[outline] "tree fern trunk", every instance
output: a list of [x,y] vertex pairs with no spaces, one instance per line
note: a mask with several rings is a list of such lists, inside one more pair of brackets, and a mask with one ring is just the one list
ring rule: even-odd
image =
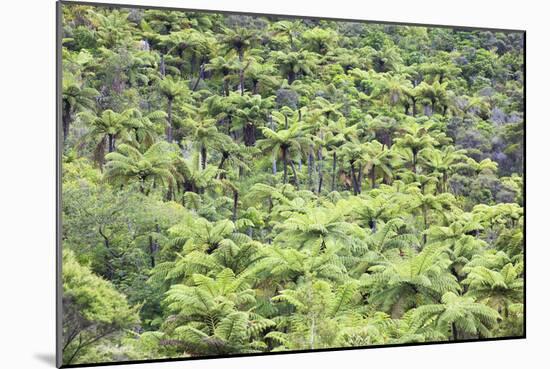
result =
[[373,163],[370,174],[371,178],[371,189],[377,188],[376,187],[376,176],[375,171],[376,167]]
[[233,192],[233,205],[232,218],[233,222],[236,222],[237,218],[238,204],[239,196],[239,192],[235,190]]
[[322,169],[323,161],[322,151],[321,148],[319,148],[318,153],[318,171],[319,175],[318,190],[318,194],[320,194],[322,189],[323,179],[323,173]]
[[337,155],[335,150],[333,153],[332,173],[332,178],[331,191],[335,191],[336,172],[337,160]]
[[354,195],[358,195],[358,191],[357,180],[355,174],[355,170],[354,163],[352,162],[350,162],[351,172],[352,182],[354,193]]
[[244,127],[244,133],[243,131],[244,138],[244,142],[246,146],[254,146],[256,141],[255,136],[255,127],[253,123],[249,122],[247,122]]
[[308,184],[312,191],[313,193],[313,177],[312,179],[313,173],[314,160],[313,153],[313,149],[311,146],[308,155],[308,160],[307,164],[308,168]]
[[288,84],[290,85],[295,81],[296,77],[296,73],[291,69],[288,73]]
[[422,210],[423,214],[424,226],[424,231],[425,231],[423,235],[423,245],[426,245],[427,241],[427,234],[425,233],[428,229],[428,210],[426,206],[427,205],[423,205],[423,209]]
[[283,183],[286,184],[287,182],[287,152],[286,148],[283,148],[282,152],[283,168]]
[[205,145],[202,145],[201,148],[201,164],[202,170],[205,170],[207,161],[207,150]]
[[296,187],[299,191],[300,187],[299,184],[299,180],[295,166],[293,161],[291,159],[290,163],[291,169],[292,169],[295,182]]
[[458,340],[458,331],[454,322],[452,324],[451,322],[452,339],[453,340]]
[[173,99],[169,97],[168,102],[168,113],[167,111],[168,116],[167,118],[168,120],[168,124],[166,132],[167,138],[167,140],[170,144],[173,140],[173,136],[172,119],[172,107]]
[[114,151],[115,149],[115,139],[113,134],[108,134],[108,152],[110,153]]
[[65,103],[63,104],[62,119],[63,137],[63,141],[65,142],[69,134],[70,125],[71,121],[71,109],[69,104]]

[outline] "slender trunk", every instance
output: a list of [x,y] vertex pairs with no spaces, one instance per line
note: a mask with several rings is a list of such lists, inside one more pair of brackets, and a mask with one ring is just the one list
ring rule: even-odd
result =
[[283,148],[282,152],[283,168],[283,174],[284,172],[283,179],[283,183],[286,184],[287,182],[287,152],[286,148]]
[[415,116],[417,115],[416,98],[411,98],[412,102],[412,115]]
[[229,81],[226,74],[224,74],[223,81],[223,85],[224,93],[226,97],[229,96]]
[[192,91],[196,91],[196,87],[197,88],[203,74],[204,67],[204,63],[201,63],[199,70],[199,73],[196,81],[192,89]]
[[363,173],[364,171],[360,164],[359,166],[357,176],[357,181],[358,193],[361,194],[362,190]]
[[167,116],[168,124],[166,132],[167,137],[167,141],[171,144],[173,140],[173,136],[172,117],[172,108],[173,100],[172,98],[168,98],[168,109]]
[[140,192],[144,194],[145,192],[145,178],[140,178]]
[[161,54],[160,63],[160,72],[162,77],[164,77],[166,73],[165,63],[164,54]]
[[335,191],[336,172],[337,160],[337,156],[336,151],[333,151],[333,155],[332,172],[332,178],[331,191]]
[[427,236],[426,232],[428,229],[428,210],[426,206],[427,205],[423,205],[422,212],[423,212],[424,228],[423,241],[423,245],[426,245],[427,241]]
[[191,53],[190,68],[190,78],[194,73],[196,68],[197,60],[196,53],[194,52]]
[[236,190],[234,190],[233,193],[233,207],[232,218],[233,222],[236,222],[237,218],[238,204],[239,196],[239,192]]
[[352,183],[354,191],[354,195],[358,195],[359,191],[358,189],[357,180],[355,174],[355,170],[354,163],[352,162],[350,162],[351,170]]
[[417,154],[415,150],[413,150],[413,154],[412,169],[413,173],[416,174],[417,172],[417,167],[416,169],[417,163]]
[[115,138],[113,134],[108,134],[108,152],[110,153],[114,151],[115,149]]
[[243,94],[244,96],[244,66],[242,65],[244,57],[244,51],[243,49],[239,49],[238,51],[238,55],[240,64],[239,77],[239,88],[242,96]]
[[296,187],[299,191],[299,181],[296,169],[293,161],[291,159],[290,163],[291,169],[292,169],[295,182]]
[[63,141],[65,142],[69,134],[69,130],[71,121],[71,109],[69,104],[65,103],[63,105],[62,119],[63,137]]
[[202,145],[201,148],[201,164],[202,170],[205,170],[207,161],[207,150],[205,145]]
[[255,126],[251,122],[247,122],[244,127],[244,133],[243,131],[244,138],[244,142],[246,146],[254,146],[256,141],[255,134]]
[[225,162],[229,156],[230,155],[226,152],[223,152],[222,155],[222,157],[218,166],[219,171],[220,170],[223,169],[223,166]]
[[374,189],[376,186],[376,175],[375,173],[376,167],[373,163],[370,173],[371,179],[371,189]]
[[295,81],[296,77],[296,73],[292,70],[288,72],[288,84],[290,85]]
[[308,155],[308,184],[312,190],[313,193],[313,177],[312,179],[313,172],[313,168],[314,162],[313,164],[314,159],[313,154],[313,148],[310,147],[310,149]]
[[272,171],[273,175],[276,175],[277,173],[277,167],[276,158],[273,158],[272,161]]
[[155,256],[154,258],[155,247],[153,237],[151,234],[149,237],[149,250],[150,254],[151,268],[154,268],[155,266]]
[[451,327],[452,335],[453,340],[458,340],[458,332],[455,322],[451,323]]
[[241,96],[245,95],[244,94],[244,69],[241,69],[239,75],[239,89],[241,93]]
[[318,190],[318,194],[320,194],[322,189],[323,177],[323,169],[322,171],[323,161],[322,150],[323,149],[319,148],[318,153],[318,169],[319,177]]

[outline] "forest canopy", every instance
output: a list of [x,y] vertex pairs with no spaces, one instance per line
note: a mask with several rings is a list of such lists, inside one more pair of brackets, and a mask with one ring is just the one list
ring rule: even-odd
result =
[[65,3],[62,7],[62,131],[63,365],[344,347],[524,336],[524,33],[432,27],[151,9],[96,7]]

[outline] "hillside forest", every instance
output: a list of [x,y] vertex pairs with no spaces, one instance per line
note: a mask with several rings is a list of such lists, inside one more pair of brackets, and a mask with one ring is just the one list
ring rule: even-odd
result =
[[524,33],[199,12],[105,7],[62,3],[62,79],[59,135],[62,143],[62,339],[63,365],[170,358],[207,357],[237,354],[428,342],[446,342],[524,336]]

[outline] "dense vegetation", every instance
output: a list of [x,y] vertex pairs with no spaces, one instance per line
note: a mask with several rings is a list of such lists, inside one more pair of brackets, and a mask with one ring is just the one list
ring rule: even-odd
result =
[[62,161],[63,287],[63,360],[65,364],[337,347],[519,336],[523,334],[524,247],[523,230],[523,34],[510,33],[153,10],[97,8],[64,4],[63,9]]

